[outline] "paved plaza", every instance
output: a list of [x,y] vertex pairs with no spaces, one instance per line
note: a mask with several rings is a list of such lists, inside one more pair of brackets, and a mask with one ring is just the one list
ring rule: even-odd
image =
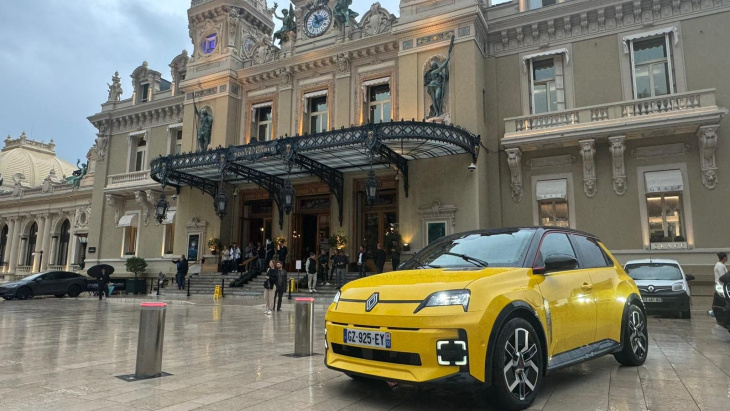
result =
[[[173,375],[147,381],[125,382],[115,376],[134,373],[139,319],[139,303],[150,299],[113,298],[103,302],[83,296],[77,299],[38,298],[28,301],[0,301],[0,407],[4,410],[278,410],[493,410],[480,391],[466,391],[443,387],[415,387],[396,384],[356,382],[323,366],[323,320],[326,303],[316,304],[315,357],[293,358],[294,306],[290,303],[273,316],[265,316],[260,299],[229,298],[214,304],[210,298],[171,300],[167,310],[163,370]],[[555,372],[548,377],[532,410],[727,410],[730,406],[730,333],[716,326],[703,310],[710,300],[696,297],[692,320],[650,318],[651,351],[645,365],[639,368],[621,367],[610,356]]]

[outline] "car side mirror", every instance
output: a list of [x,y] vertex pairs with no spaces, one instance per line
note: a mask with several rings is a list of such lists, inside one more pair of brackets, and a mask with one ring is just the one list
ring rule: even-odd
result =
[[533,272],[543,274],[550,271],[558,271],[569,270],[577,268],[578,262],[576,258],[572,256],[564,254],[553,254],[545,258],[544,263],[544,267],[533,268]]
[[36,278],[32,281],[36,282],[39,282],[43,280],[43,278],[39,277],[37,278]]
[[685,277],[686,281],[691,281],[695,280],[695,276],[690,274],[686,274]]

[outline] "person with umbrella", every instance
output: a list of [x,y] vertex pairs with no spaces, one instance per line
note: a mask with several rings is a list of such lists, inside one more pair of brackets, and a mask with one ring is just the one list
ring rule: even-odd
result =
[[96,265],[88,269],[87,273],[92,277],[98,278],[98,288],[99,299],[100,301],[104,295],[108,298],[109,294],[109,283],[111,282],[110,275],[114,272],[114,268],[112,266],[105,264],[99,264],[101,265]]

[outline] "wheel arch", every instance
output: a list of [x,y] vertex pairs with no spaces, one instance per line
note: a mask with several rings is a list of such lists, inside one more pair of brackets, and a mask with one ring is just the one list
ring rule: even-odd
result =
[[621,334],[620,332],[621,339],[620,344],[622,348],[624,345],[627,316],[627,313],[630,306],[635,305],[641,310],[644,315],[648,335],[648,324],[645,307],[639,295],[635,293],[632,293],[627,296],[622,312],[621,327]]
[[514,318],[522,318],[528,321],[535,329],[540,339],[543,362],[543,374],[547,369],[547,362],[548,358],[547,353],[547,341],[544,328],[536,311],[527,302],[521,301],[514,301],[507,304],[496,317],[488,340],[486,357],[485,372],[484,379],[486,386],[492,386],[492,372],[495,344],[500,332],[508,321]]

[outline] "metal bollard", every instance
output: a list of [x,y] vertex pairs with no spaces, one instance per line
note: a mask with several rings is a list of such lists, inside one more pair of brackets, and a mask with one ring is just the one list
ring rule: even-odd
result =
[[140,321],[137,353],[135,379],[142,379],[158,377],[162,374],[161,368],[163,348],[165,316],[167,303],[142,303]]
[[295,313],[295,356],[313,356],[314,339],[314,298],[296,298]]

